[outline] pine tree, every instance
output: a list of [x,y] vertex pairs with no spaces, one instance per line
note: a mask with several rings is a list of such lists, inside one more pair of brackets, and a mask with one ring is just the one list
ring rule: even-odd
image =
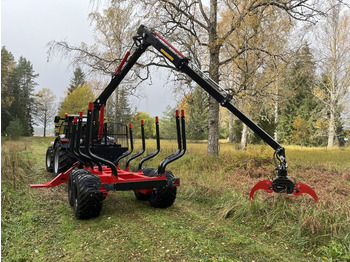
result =
[[[322,110],[322,105],[314,97],[312,93],[313,86],[316,80],[315,71],[315,63],[313,60],[313,56],[307,43],[295,54],[295,59],[285,76],[285,92],[284,94],[287,98],[285,103],[281,105],[281,111],[279,125],[280,142],[288,142],[290,143],[295,142],[301,144],[295,138],[299,136],[295,136],[293,141],[293,124],[298,117],[304,120],[308,124],[308,128],[314,131],[314,125],[319,117]],[[309,143],[312,143],[311,139]]]
[[33,103],[33,95],[34,87],[37,85],[34,80],[39,75],[34,73],[33,64],[25,58],[21,56],[16,64],[11,53],[9,53],[3,46],[1,54],[5,56],[2,60],[2,78],[2,109],[5,111],[1,113],[3,117],[2,130],[3,133],[12,120],[18,119],[23,127],[24,131],[23,135],[28,136],[32,135],[34,130],[33,127],[32,113]]
[[87,83],[86,82],[85,75],[80,67],[77,67],[74,72],[73,75],[73,76],[70,80],[70,84],[67,91],[69,96],[73,91],[77,89],[78,86],[82,86]]
[[123,125],[127,125],[130,121],[132,117],[130,105],[129,104],[127,94],[128,96],[127,90],[126,92],[125,88],[120,88],[118,96],[118,101],[116,107],[116,118],[118,122],[119,123]]
[[14,70],[16,65],[16,63],[13,55],[3,46],[1,50],[1,133],[5,133],[4,132],[12,119],[11,116],[10,111],[10,107],[12,103],[14,98],[11,95],[10,89],[9,86],[9,80],[10,76]]
[[20,111],[15,113],[14,115],[21,119],[22,123],[25,128],[24,136],[29,136],[33,135],[34,130],[33,125],[32,115],[33,101],[34,103],[33,97],[34,87],[38,84],[33,80],[39,75],[34,72],[33,66],[30,61],[25,58],[21,56],[19,59],[16,69],[16,75],[18,82],[20,90],[18,104],[19,102]]
[[10,122],[6,129],[5,133],[14,140],[18,139],[19,137],[23,135],[25,131],[21,122],[18,118],[13,119],[15,120],[10,121]]
[[207,135],[208,129],[208,96],[198,85],[193,92],[184,97],[182,101],[179,106],[179,108],[184,109],[186,113],[187,130],[187,138],[195,140],[201,140],[206,138],[208,134]]

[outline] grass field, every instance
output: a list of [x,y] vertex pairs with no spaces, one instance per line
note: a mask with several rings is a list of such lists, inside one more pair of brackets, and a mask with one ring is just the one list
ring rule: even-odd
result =
[[[52,174],[46,172],[44,160],[47,147],[52,138],[30,138],[2,142],[1,169],[1,204],[2,241],[1,252],[3,261],[187,261],[350,261],[350,148],[338,149],[287,147],[286,152],[289,165],[289,175],[314,188],[320,199],[317,205],[309,195],[293,196],[269,194],[263,191],[257,193],[253,203],[248,200],[249,191],[256,182],[273,177],[272,149],[265,146],[249,146],[246,152],[237,151],[234,145],[223,142],[220,146],[220,157],[207,157],[205,143],[189,143],[187,155],[167,167],[182,181],[175,204],[167,209],[154,209],[146,202],[136,201],[132,192],[110,192],[103,204],[101,215],[97,218],[88,220],[76,220],[67,201],[67,184],[49,189],[31,189],[28,184],[44,182],[52,179]],[[161,156],[146,165],[155,167],[163,157],[175,151],[176,143],[171,141],[161,141],[162,149]],[[147,147],[155,147],[155,142],[147,139]]]

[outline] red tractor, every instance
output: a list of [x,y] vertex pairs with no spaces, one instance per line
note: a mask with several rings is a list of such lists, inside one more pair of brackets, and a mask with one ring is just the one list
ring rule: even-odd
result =
[[[145,142],[143,137],[143,150],[128,159],[125,169],[120,169],[118,165],[119,160],[129,155],[133,148],[131,126],[129,130],[130,134],[131,151],[122,147],[109,138],[108,131],[104,123],[104,107],[108,99],[140,57],[146,51],[148,47],[152,46],[174,65],[175,69],[186,74],[214,98],[219,102],[221,106],[225,107],[244,123],[264,141],[275,150],[273,157],[276,168],[276,176],[273,181],[265,180],[256,184],[251,191],[250,196],[251,201],[256,190],[262,189],[269,193],[284,193],[298,195],[305,193],[313,197],[316,202],[318,197],[311,187],[301,183],[296,183],[291,177],[287,176],[288,165],[286,161],[285,150],[281,145],[231,103],[233,97],[200,70],[186,57],[156,32],[141,25],[133,39],[133,44],[122,60],[111,81],[94,103],[90,103],[86,118],[86,124],[82,125],[85,118],[81,112],[79,116],[68,118],[64,120],[70,128],[68,133],[64,136],[57,138],[53,146],[48,149],[46,166],[49,171],[53,168],[57,176],[51,181],[44,184],[32,185],[30,187],[52,187],[68,181],[68,195],[70,204],[74,207],[75,216],[80,219],[98,216],[102,206],[102,201],[110,190],[134,190],[136,198],[140,200],[148,199],[151,205],[155,207],[165,208],[170,206],[174,203],[176,196],[176,188],[180,183],[180,178],[175,178],[172,172],[165,169],[168,164],[183,156],[186,150],[185,123],[183,111],[181,115],[181,121],[177,111],[176,120],[178,144],[178,151],[161,162],[157,169],[141,166],[145,161],[156,155],[159,151],[159,131],[157,131],[157,151],[141,160],[137,172],[129,172],[129,162],[142,154],[145,149]],[[158,119],[155,126],[158,127]],[[140,129],[143,130],[143,122]]]

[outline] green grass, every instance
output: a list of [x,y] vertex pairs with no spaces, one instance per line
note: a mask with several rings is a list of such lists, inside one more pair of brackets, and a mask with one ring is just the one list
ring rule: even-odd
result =
[[[307,261],[346,261],[350,259],[350,230],[349,165],[350,149],[328,149],[287,147],[287,158],[291,166],[291,175],[297,175],[299,180],[312,185],[321,198],[318,205],[308,196],[297,197],[273,194],[259,193],[252,203],[248,200],[249,191],[256,182],[273,175],[272,150],[265,146],[249,146],[246,152],[237,151],[236,146],[224,142],[220,146],[220,158],[206,156],[206,143],[188,143],[188,151],[184,157],[168,166],[181,181],[176,202],[170,209],[154,209],[146,202],[136,201],[132,192],[110,192],[103,204],[102,213],[98,218],[80,221],[75,218],[67,200],[66,184],[50,189],[30,189],[29,184],[51,180],[53,176],[45,171],[44,161],[47,145],[51,139],[35,138],[25,138],[18,141],[7,141],[2,144],[2,261],[213,261],[288,261],[292,260]],[[148,162],[146,166],[156,166],[162,158],[176,150],[176,141],[161,141],[163,150],[158,158]],[[154,150],[155,142],[147,139],[147,146]],[[136,149],[141,144],[137,140]]]

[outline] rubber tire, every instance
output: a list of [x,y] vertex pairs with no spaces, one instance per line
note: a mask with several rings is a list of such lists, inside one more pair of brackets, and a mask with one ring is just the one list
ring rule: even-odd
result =
[[72,182],[72,188],[73,204],[74,214],[77,219],[87,219],[99,216],[102,208],[103,197],[103,193],[98,191],[101,187],[101,181],[98,175],[91,174],[87,169],[86,172],[80,172],[76,175],[74,180]]
[[172,206],[175,201],[176,198],[177,188],[173,186],[170,182],[174,177],[174,176],[170,170],[166,170],[166,179],[168,180],[168,184],[166,187],[155,189],[149,196],[149,202],[152,207],[159,208],[167,208],[171,206]]
[[53,167],[54,151],[53,146],[49,146],[46,152],[46,156],[45,160],[46,164],[46,170],[51,173],[53,172]]
[[[137,200],[142,201],[147,201],[149,198],[149,194],[144,194],[136,190],[135,189],[134,193]],[[154,176],[155,172],[155,169],[151,167],[143,167],[142,170],[145,176],[151,177]]]
[[72,166],[75,162],[76,161],[74,157],[71,156],[67,150],[63,148],[58,144],[56,144],[54,153],[53,170],[54,175],[56,176],[61,173],[65,172],[67,170],[72,167]]
[[83,169],[77,169],[79,170],[74,170],[70,173],[68,183],[68,198],[69,204],[73,207],[74,202],[73,195],[73,185],[75,182],[76,176],[81,173],[85,173],[87,172]]

